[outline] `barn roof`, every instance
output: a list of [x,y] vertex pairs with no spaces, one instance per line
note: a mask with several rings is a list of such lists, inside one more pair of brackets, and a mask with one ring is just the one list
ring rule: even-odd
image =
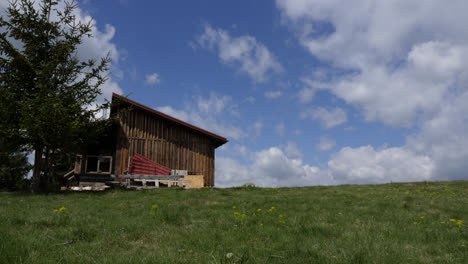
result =
[[118,94],[114,93],[112,95],[112,99],[116,98],[132,105],[138,108],[149,112],[163,118],[174,122],[183,126],[201,133],[209,137],[214,139],[218,142],[217,147],[218,147],[228,142],[228,140],[227,139],[223,137],[203,129],[188,123],[156,110],[141,104]]

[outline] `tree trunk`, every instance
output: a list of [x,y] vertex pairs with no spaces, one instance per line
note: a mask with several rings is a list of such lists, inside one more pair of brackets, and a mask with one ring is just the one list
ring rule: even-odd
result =
[[40,193],[44,191],[42,182],[43,182],[42,172],[43,156],[43,148],[41,147],[36,147],[35,150],[35,154],[33,171],[32,182],[32,192],[35,193]]
[[43,161],[43,169],[44,173],[42,179],[42,188],[45,192],[49,192],[49,181],[51,177],[52,173],[51,174],[52,164],[52,154],[49,148],[47,147],[46,146],[45,153],[45,158]]

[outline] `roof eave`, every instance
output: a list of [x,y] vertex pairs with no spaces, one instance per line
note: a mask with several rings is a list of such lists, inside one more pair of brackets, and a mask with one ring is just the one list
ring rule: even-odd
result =
[[124,101],[130,104],[157,115],[162,117],[166,119],[177,123],[184,126],[192,129],[205,135],[209,136],[213,138],[221,144],[216,144],[216,148],[230,141],[223,137],[203,129],[176,118],[156,110],[142,104],[115,93],[112,94],[112,95],[113,99],[114,97]]

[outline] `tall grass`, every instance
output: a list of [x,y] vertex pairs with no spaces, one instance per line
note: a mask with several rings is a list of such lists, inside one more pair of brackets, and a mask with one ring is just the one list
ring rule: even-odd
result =
[[145,191],[132,191],[114,190],[102,193],[63,193],[38,196],[20,193],[0,193],[0,263],[7,263],[364,263],[468,263],[468,181],[451,182],[393,184],[377,185],[348,185],[329,187],[279,188],[245,188],[189,190],[177,189],[160,189]]

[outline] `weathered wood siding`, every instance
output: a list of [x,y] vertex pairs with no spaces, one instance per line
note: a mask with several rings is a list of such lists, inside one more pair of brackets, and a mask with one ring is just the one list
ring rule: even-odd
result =
[[137,108],[135,108],[120,115],[120,121],[121,125],[117,134],[117,143],[115,157],[115,174],[122,174],[127,170],[128,166],[129,158],[138,153],[158,163],[173,169],[187,170],[197,172],[204,175],[204,182],[206,186],[214,186],[215,152],[215,145],[210,137],[147,111]]

